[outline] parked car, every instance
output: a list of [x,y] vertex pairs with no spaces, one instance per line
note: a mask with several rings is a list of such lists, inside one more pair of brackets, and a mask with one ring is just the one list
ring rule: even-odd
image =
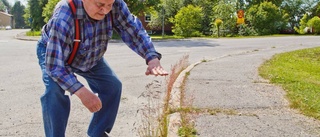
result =
[[11,26],[6,26],[5,29],[7,30],[11,30],[12,29]]

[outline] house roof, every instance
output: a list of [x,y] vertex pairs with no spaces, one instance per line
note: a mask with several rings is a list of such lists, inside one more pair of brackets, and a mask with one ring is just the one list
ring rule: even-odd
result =
[[3,14],[7,16],[14,16],[12,15],[4,12],[0,12],[0,14]]

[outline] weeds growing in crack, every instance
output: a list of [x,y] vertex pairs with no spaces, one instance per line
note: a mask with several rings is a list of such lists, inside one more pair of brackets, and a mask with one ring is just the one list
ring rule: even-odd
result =
[[140,137],[162,137],[163,132],[164,130],[161,125],[162,125],[162,115],[161,113],[163,108],[162,107],[160,102],[158,102],[161,97],[161,88],[162,84],[159,81],[155,80],[145,86],[146,89],[138,98],[142,97],[147,98],[147,102],[148,103],[144,104],[143,108],[138,111],[140,114],[142,122],[138,129],[138,133]]
[[154,81],[146,85],[146,91],[142,93],[139,97],[142,97],[147,98],[147,103],[143,105],[145,106],[137,112],[141,114],[142,123],[140,127],[139,125],[138,132],[139,136],[142,137],[167,137],[168,129],[168,124],[167,117],[170,113],[169,103],[171,96],[171,92],[174,84],[180,73],[189,65],[188,60],[189,56],[185,54],[176,64],[171,67],[170,75],[166,77],[166,82],[165,89],[164,89],[166,93],[164,97],[164,102],[156,102],[162,99],[161,92],[162,83],[158,81]]
[[194,137],[197,135],[197,131],[195,128],[195,122],[194,120],[199,111],[198,109],[193,107],[192,105],[194,100],[194,96],[192,95],[190,95],[186,96],[185,88],[185,84],[187,79],[187,76],[189,76],[189,74],[186,74],[186,77],[185,77],[181,86],[181,108],[179,108],[183,111],[180,111],[181,117],[181,126],[178,131],[178,135],[181,137]]

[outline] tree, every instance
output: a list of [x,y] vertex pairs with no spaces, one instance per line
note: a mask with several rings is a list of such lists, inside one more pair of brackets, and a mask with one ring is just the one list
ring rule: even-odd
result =
[[200,31],[203,14],[202,12],[202,8],[200,7],[196,7],[192,5],[189,5],[186,7],[181,8],[175,16],[175,17],[170,19],[174,26],[172,31],[177,35],[186,37],[199,36],[201,35]]
[[7,9],[8,13],[11,13],[11,7],[8,1],[6,0],[1,0],[1,1],[3,5],[3,10],[1,11],[6,11]]
[[283,11],[279,10],[279,8],[271,2],[264,2],[259,5],[255,5],[253,6],[247,11],[246,18],[250,23],[250,24],[259,35],[264,35],[275,34],[279,33],[280,30],[286,26],[288,15],[283,13]]
[[157,4],[152,7],[148,8],[148,13],[152,15],[151,22],[148,23],[149,27],[154,28],[158,28],[162,26],[163,25],[167,25],[171,23],[169,20],[170,18],[174,18],[174,17],[177,13],[182,7],[187,6],[187,4],[194,3],[194,1],[213,1],[211,0],[160,0],[160,3]]
[[213,13],[212,20],[220,19],[224,22],[223,23],[220,27],[221,30],[223,30],[223,32],[221,32],[222,35],[231,34],[235,33],[232,31],[235,29],[236,25],[236,11],[235,7],[232,3],[220,1],[220,2],[215,5],[212,10],[213,10]]
[[255,5],[259,5],[264,2],[271,2],[277,6],[278,7],[280,7],[281,3],[282,5],[283,0],[246,0],[246,1],[248,4],[248,8],[250,8]]
[[132,14],[137,15],[139,15],[145,12],[149,12],[149,10],[153,8],[153,7],[158,5],[159,2],[160,4],[160,0],[125,0],[125,1],[127,4]]
[[36,31],[41,29],[41,27],[45,24],[44,19],[42,16],[43,8],[45,4],[47,4],[48,1],[46,0],[29,0],[28,4],[29,4],[30,17],[32,20],[32,21],[31,25],[32,29],[36,30]]
[[24,14],[25,12],[24,16],[23,14],[24,22],[26,25],[26,27],[31,27],[31,22],[32,24],[31,20],[30,9],[29,3],[25,9],[24,10]]
[[44,22],[48,22],[52,15],[54,9],[56,5],[60,0],[50,0],[45,6],[43,9],[43,11],[42,15],[44,18]]
[[0,1],[0,11],[4,12],[6,8],[2,1]]
[[307,17],[308,17],[306,13],[300,20],[300,25],[298,29],[298,27],[294,27],[294,29],[297,33],[301,34],[305,34],[305,31],[304,30],[307,26],[307,21],[308,23]]
[[203,15],[204,15],[203,20],[201,24],[202,27],[201,30],[204,34],[210,34],[210,31],[212,27],[212,21],[211,17],[213,14],[213,10],[212,10],[214,6],[214,4],[215,6],[218,0],[193,0],[194,5],[197,6],[202,7]]
[[314,17],[308,21],[307,25],[311,28],[312,28],[313,32],[313,33],[318,34],[320,34],[320,18],[317,16]]
[[12,13],[14,17],[15,23],[15,28],[21,28],[25,27],[25,24],[23,16],[24,14],[24,9],[25,9],[24,5],[21,4],[20,1],[17,1],[12,8]]
[[245,8],[246,4],[246,0],[236,0],[236,8],[237,10],[242,9],[244,10],[246,7]]
[[162,0],[163,2],[162,1],[162,6],[165,12],[165,19],[167,19],[174,18],[174,17],[182,7],[186,7],[185,6],[183,2],[183,0]]
[[282,9],[284,9],[289,16],[289,20],[288,22],[291,29],[295,28],[294,27],[298,26],[299,21],[303,16],[306,12],[305,8],[303,8],[303,0],[285,0],[282,5]]
[[320,2],[318,2],[311,10],[311,14],[312,12],[311,16],[316,16],[320,17]]

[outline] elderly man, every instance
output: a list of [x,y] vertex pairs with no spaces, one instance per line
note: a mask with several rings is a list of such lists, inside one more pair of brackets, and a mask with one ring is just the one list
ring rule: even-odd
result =
[[[108,41],[112,36],[113,30],[117,31],[123,40],[132,50],[145,59],[147,66],[146,75],[158,75],[163,76],[168,74],[162,67],[160,63],[161,54],[156,51],[150,39],[139,20],[130,13],[126,4],[123,0],[62,0],[56,6],[52,17],[42,29],[42,35],[37,46],[37,54],[42,72],[42,76],[45,87],[45,92],[41,97],[41,101],[45,133],[47,137],[64,137],[70,110],[70,97],[65,95],[65,90],[79,97],[84,106],[93,114],[87,133],[91,137],[97,137],[108,136],[114,124],[116,118],[120,100],[122,84],[107,63],[103,56],[107,49]],[[77,80],[75,73],[85,78],[90,88],[85,87],[82,83]]]

